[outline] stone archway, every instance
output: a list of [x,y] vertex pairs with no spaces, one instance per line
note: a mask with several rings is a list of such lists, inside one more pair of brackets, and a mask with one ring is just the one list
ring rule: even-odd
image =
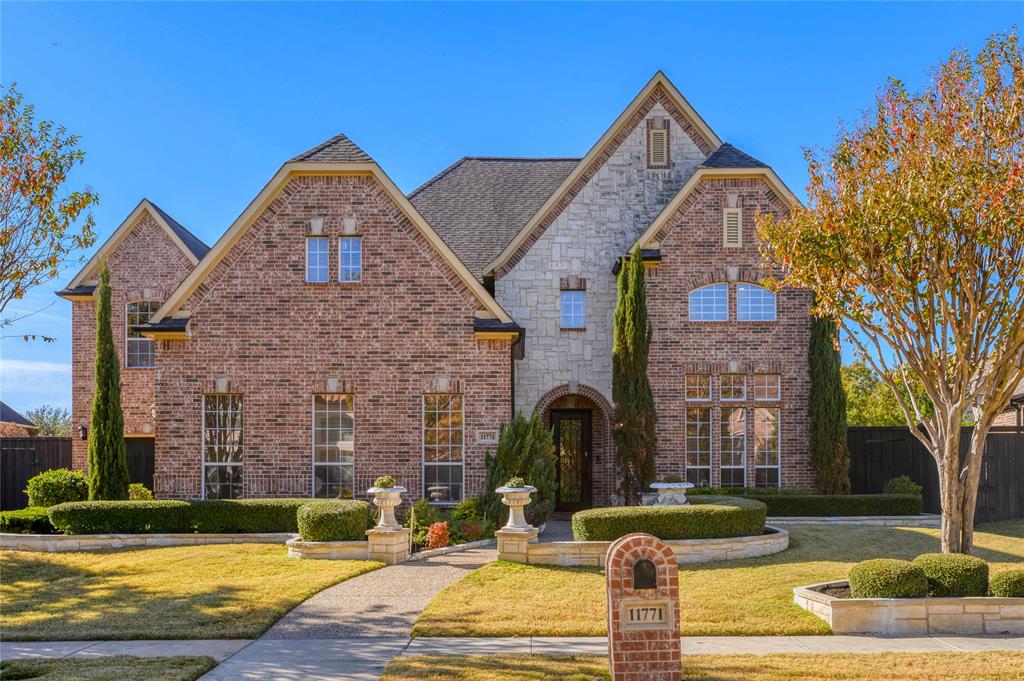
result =
[[584,385],[572,386],[564,384],[550,390],[541,397],[535,408],[541,415],[547,428],[552,428],[560,414],[577,412],[589,414],[590,436],[589,492],[586,505],[599,506],[611,505],[611,494],[615,491],[616,481],[611,430],[612,407],[605,397],[592,387]]

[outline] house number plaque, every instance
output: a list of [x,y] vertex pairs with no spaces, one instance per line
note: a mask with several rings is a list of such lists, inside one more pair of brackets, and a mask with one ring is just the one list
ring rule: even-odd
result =
[[667,599],[645,600],[625,600],[621,602],[621,610],[620,620],[624,630],[633,630],[670,629],[672,625],[672,613]]

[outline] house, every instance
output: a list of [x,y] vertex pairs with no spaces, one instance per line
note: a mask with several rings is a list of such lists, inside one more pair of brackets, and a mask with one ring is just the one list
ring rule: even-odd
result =
[[1024,379],[1018,385],[1006,408],[995,418],[994,425],[999,426],[1009,426],[1024,427]]
[[0,400],[0,436],[5,437],[32,437],[38,430],[38,426],[33,423],[5,403]]
[[[153,203],[143,200],[60,295],[73,301],[75,424],[89,425],[95,281],[101,260],[110,263],[126,422],[126,437],[155,451],[155,491],[159,497],[358,496],[379,474],[390,473],[417,495],[448,503],[478,492],[484,477],[484,455],[495,447],[499,428],[515,411],[540,412],[554,430],[559,454],[559,509],[609,504],[617,486],[612,438],[612,317],[619,263],[639,248],[648,272],[648,306],[654,334],[649,373],[659,412],[659,472],[713,485],[807,486],[813,479],[807,456],[809,292],[786,289],[774,294],[760,284],[778,274],[763,267],[754,224],[759,212],[785,213],[797,200],[767,165],[721,140],[661,72],[651,79],[583,158],[463,158],[404,196],[377,163],[343,134],[288,160],[210,249]],[[85,443],[75,442],[74,464],[85,467]]]

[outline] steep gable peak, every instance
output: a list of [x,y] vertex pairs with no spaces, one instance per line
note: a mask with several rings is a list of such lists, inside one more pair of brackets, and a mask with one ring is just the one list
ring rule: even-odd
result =
[[289,162],[332,162],[373,163],[373,159],[363,150],[343,134],[338,134],[312,148],[292,158]]

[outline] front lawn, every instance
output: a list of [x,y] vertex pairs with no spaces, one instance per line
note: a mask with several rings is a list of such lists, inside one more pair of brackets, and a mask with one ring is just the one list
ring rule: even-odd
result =
[[[782,553],[767,557],[680,567],[681,631],[683,635],[790,635],[831,633],[827,624],[792,603],[792,587],[845,577],[851,565],[861,560],[878,557],[912,558],[921,553],[939,550],[938,530],[859,526],[810,525],[792,526],[790,548]],[[480,568],[435,596],[413,627],[416,636],[602,636],[606,634],[606,610],[603,572],[593,568],[565,568],[525,565],[499,561]],[[976,554],[990,562],[992,571],[1024,566],[1024,520],[988,524],[976,533]]]
[[[963,681],[989,681],[1019,679],[1024,668],[1024,652],[991,652],[990,653],[860,654],[721,655],[683,656],[683,669],[685,681],[711,680],[718,681],[776,681],[780,679],[802,679],[860,681]],[[561,657],[514,655],[468,657],[454,656],[400,656],[388,664],[380,681],[606,681],[610,678],[606,658],[593,656],[581,657]]]
[[0,663],[0,681],[19,679],[38,679],[44,681],[109,681],[113,679],[120,681],[151,681],[156,678],[165,681],[194,681],[217,665],[215,659],[208,657],[156,657],[144,658],[123,656],[92,658],[60,658],[17,660]]
[[283,544],[223,544],[96,552],[54,553],[0,552],[0,602],[0,630],[8,641],[49,640],[73,640],[255,638],[300,601],[331,585],[382,566],[372,561],[299,560],[287,558]]

